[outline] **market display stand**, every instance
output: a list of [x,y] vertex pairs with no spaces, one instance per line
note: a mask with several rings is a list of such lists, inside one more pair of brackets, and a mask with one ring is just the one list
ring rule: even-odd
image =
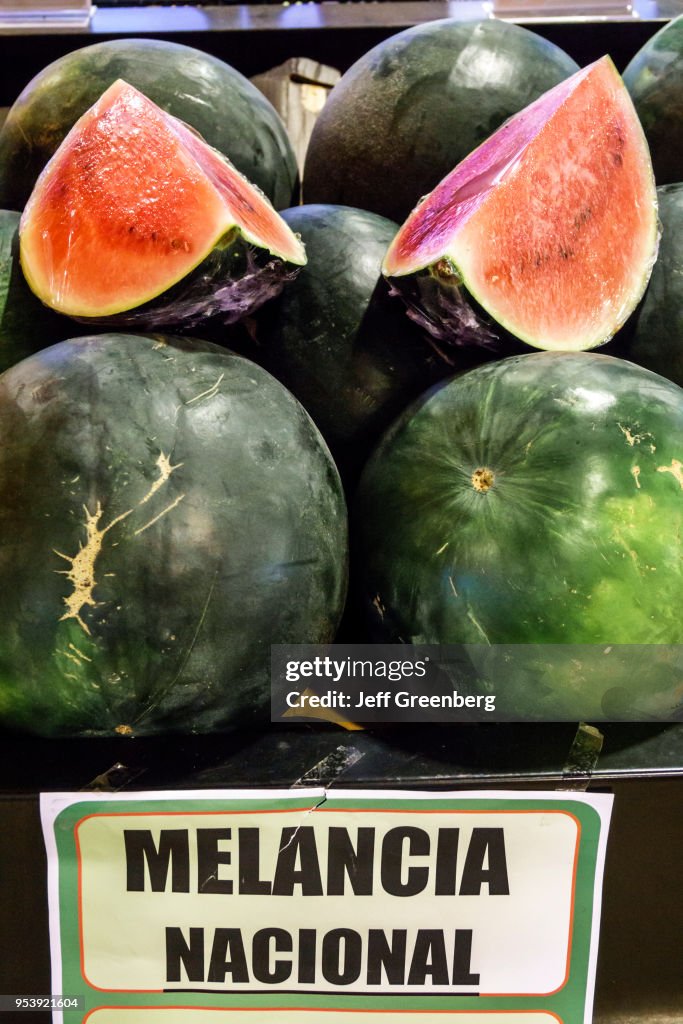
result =
[[[40,792],[263,788],[315,786],[450,791],[480,789],[583,789],[614,792],[615,802],[607,854],[595,1016],[595,1024],[680,1024],[683,1019],[683,972],[681,965],[683,902],[680,868],[683,851],[683,726],[603,725],[603,750],[590,767],[576,766],[571,757],[576,730],[574,725],[469,725],[346,732],[329,726],[296,725],[207,737],[173,737],[153,740],[67,741],[36,740],[13,734],[0,734],[0,993],[30,994],[50,992],[45,856],[37,802]],[[215,53],[249,75],[259,74],[297,55],[344,70],[373,44],[416,21],[453,13],[442,4],[332,4],[288,7],[164,8],[99,11],[87,33],[0,34],[3,75],[0,105],[9,105],[27,81],[50,61],[71,49],[118,35],[168,38]],[[528,26],[558,44],[583,65],[608,51],[621,69],[663,20],[677,13],[676,5],[650,5],[651,17]],[[50,1020],[47,1012],[15,1015],[24,1024]]]

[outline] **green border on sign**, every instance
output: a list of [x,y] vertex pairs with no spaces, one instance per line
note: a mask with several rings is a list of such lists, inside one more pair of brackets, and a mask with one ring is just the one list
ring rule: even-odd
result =
[[[581,826],[576,877],[568,982],[555,994],[547,996],[478,997],[435,995],[302,994],[188,993],[182,997],[196,1007],[349,1010],[479,1011],[544,1010],[555,1014],[563,1024],[584,1024],[594,908],[594,892],[601,827],[600,814],[590,805],[569,797],[557,801],[542,798],[482,797],[466,799],[438,796],[416,799],[350,798],[338,790],[327,793],[325,800],[315,801],[293,791],[292,797],[262,798],[159,799],[88,801],[73,803],[58,814],[54,823],[59,873],[58,881],[62,972],[61,984],[52,989],[85,996],[87,1012],[99,1006],[122,1007],[172,1007],[179,1004],[178,993],[103,992],[90,988],[81,974],[75,829],[82,818],[96,814],[162,812],[171,808],[175,812],[286,810],[319,808],[346,810],[362,809],[419,811],[488,810],[566,811],[577,818]],[[65,1024],[83,1020],[85,1012],[64,1012]]]

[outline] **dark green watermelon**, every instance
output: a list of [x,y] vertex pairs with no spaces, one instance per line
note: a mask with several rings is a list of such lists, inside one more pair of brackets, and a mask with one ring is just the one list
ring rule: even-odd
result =
[[283,218],[305,244],[308,263],[277,299],[264,307],[256,323],[255,357],[296,395],[317,423],[347,481],[354,478],[380,435],[406,405],[437,380],[484,359],[481,354],[455,350],[447,361],[405,314],[402,302],[391,296],[380,272],[381,262],[398,226],[386,218],[353,208],[325,204],[296,207],[282,213]]
[[346,513],[338,473],[316,429],[299,403],[261,367],[209,343],[167,337],[112,334],[63,342],[23,361],[0,377],[0,535],[0,722],[47,735],[100,735],[211,731],[245,721],[266,720],[264,706],[269,693],[271,643],[332,641],[341,614],[346,582]]
[[632,97],[649,145],[657,184],[661,185],[683,181],[683,14],[656,32],[633,58],[624,71],[623,79]]
[[436,20],[401,32],[377,45],[352,66],[333,89],[314,127],[306,156],[303,187],[304,202],[344,204],[365,209],[402,222],[421,197],[432,190],[445,175],[508,118],[579,68],[560,48],[525,29],[499,20],[476,21]]
[[0,211],[0,373],[35,352],[62,340],[74,331],[74,324],[66,318],[59,316],[40,303],[30,290],[24,278],[19,261],[19,214],[12,211]]
[[646,294],[623,335],[616,338],[620,354],[682,386],[683,382],[683,184],[671,184],[657,189],[661,235],[658,257],[654,266]]
[[197,130],[209,144],[228,157],[239,171],[266,194],[276,208],[288,207],[296,198],[298,176],[296,159],[282,121],[270,102],[238,71],[217,58],[190,47],[167,41],[147,39],[121,39],[102,42],[68,53],[47,67],[28,84],[11,108],[0,133],[0,204],[21,211],[39,174],[74,124],[117,79],[123,79],[165,110]]
[[[680,711],[683,695],[675,648],[654,646],[683,644],[683,391],[657,375],[615,357],[584,353],[540,353],[514,357],[473,370],[446,384],[403,416],[387,435],[365,469],[358,491],[355,519],[366,599],[387,636],[414,643],[483,645],[485,673],[493,692],[512,694],[515,716],[525,719],[665,718]],[[632,662],[604,657],[607,647],[650,644],[651,664],[662,669],[656,678],[635,670]],[[530,645],[523,671],[516,676],[497,645]],[[563,645],[589,645],[582,653]],[[561,657],[553,658],[553,645],[561,645]]]

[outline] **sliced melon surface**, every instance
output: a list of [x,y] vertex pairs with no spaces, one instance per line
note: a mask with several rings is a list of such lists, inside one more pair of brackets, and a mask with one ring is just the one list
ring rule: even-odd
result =
[[60,312],[79,317],[105,317],[133,309],[161,295],[196,269],[214,250],[226,247],[236,235],[281,261],[299,266],[307,262],[302,244],[259,191],[191,129],[164,111],[121,79],[113,84],[74,126],[41,175],[23,213],[20,232],[22,268],[31,287],[42,301]]
[[[644,292],[656,256],[658,239],[656,192],[648,148],[628,93],[610,59],[606,56],[550,90],[510,120],[463,161],[414,210],[396,236],[385,257],[383,270],[401,292],[403,279],[429,268],[448,281],[453,303],[461,301],[461,286],[495,322],[523,341],[541,349],[586,350],[606,342],[626,320]],[[432,332],[445,339],[457,326],[458,316],[441,325],[433,307],[429,313]],[[448,305],[441,295],[439,306]]]

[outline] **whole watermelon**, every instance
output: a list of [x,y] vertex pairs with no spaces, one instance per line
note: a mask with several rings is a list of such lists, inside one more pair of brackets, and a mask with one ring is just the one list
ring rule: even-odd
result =
[[297,396],[319,427],[346,479],[353,480],[382,432],[409,402],[436,381],[483,358],[481,354],[454,348],[444,359],[408,317],[400,300],[391,296],[380,271],[382,259],[399,225],[378,215],[343,206],[322,204],[297,207],[282,212],[283,218],[305,243],[308,262],[294,281],[288,284],[279,298],[265,306],[257,319],[255,357]]
[[298,181],[296,159],[282,121],[272,105],[241,73],[217,58],[190,47],[166,41],[147,39],[121,39],[99,43],[65,54],[38,74],[26,87],[10,109],[0,133],[0,205],[22,210],[38,175],[79,117],[119,78],[147,95],[152,101],[199,132],[209,144],[224,154],[251,182],[261,188],[277,209],[292,204]]
[[[621,359],[589,353],[540,353],[515,357],[479,367],[446,384],[406,413],[389,432],[365,469],[358,491],[355,519],[366,600],[389,635],[414,643],[481,645],[483,674],[494,693],[506,693],[517,717],[555,719],[665,718],[681,711],[680,648],[683,638],[683,462],[683,391],[661,377]],[[606,656],[615,645],[649,645],[651,674],[636,670],[634,660]],[[511,666],[501,645],[529,645]]]
[[171,337],[112,334],[67,341],[26,359],[0,377],[0,532],[0,722],[47,735],[135,735],[167,731],[204,732],[264,718],[270,679],[270,644],[332,641],[340,617],[346,586],[346,513],[339,478],[325,445],[303,408],[277,381],[255,364],[209,343]]
[[650,148],[655,176],[658,185],[680,182],[683,178],[683,14],[660,29],[636,54],[625,69],[623,78],[633,100]]
[[304,202],[343,204],[368,210],[402,223],[421,197],[431,191],[446,174],[508,118],[579,68],[560,48],[526,29],[499,20],[467,21],[446,18],[405,30],[380,43],[356,62],[335,86],[315,124],[307,151],[303,177]]
[[659,219],[661,223],[661,236],[658,255],[644,299],[625,330],[621,344],[619,334],[616,339],[620,352],[636,363],[656,372],[683,387],[683,183],[662,186],[657,190]]

